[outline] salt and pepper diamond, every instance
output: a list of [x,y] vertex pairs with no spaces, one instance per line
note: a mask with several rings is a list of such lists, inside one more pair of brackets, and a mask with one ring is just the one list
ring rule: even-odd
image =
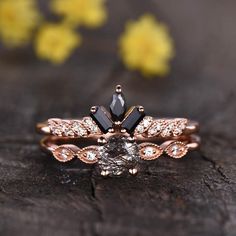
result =
[[140,161],[139,151],[137,143],[124,136],[118,135],[114,135],[108,139],[106,144],[100,147],[99,146],[99,150],[100,158],[98,162],[98,166],[99,170],[102,175],[113,175],[117,176],[120,175],[126,171],[128,171],[133,174],[134,174],[135,170],[137,173],[137,166]]

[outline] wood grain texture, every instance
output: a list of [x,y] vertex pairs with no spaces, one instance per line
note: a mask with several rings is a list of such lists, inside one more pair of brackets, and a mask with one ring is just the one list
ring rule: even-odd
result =
[[[84,44],[66,64],[60,67],[54,67],[38,61],[30,50],[0,50],[0,176],[0,235],[8,236],[43,235],[48,236],[81,235],[86,236],[111,235],[149,235],[173,235],[178,236],[193,235],[210,236],[236,235],[236,109],[236,96],[235,92],[236,82],[236,47],[235,14],[236,2],[232,0],[221,1],[203,0],[163,0],[159,1],[123,0],[115,1],[110,0],[108,4],[110,14],[108,23],[101,29],[94,31],[83,30]],[[186,158],[178,160],[162,157],[149,165],[146,171],[136,177],[106,179],[94,176],[92,169],[77,162],[61,165],[42,152],[38,145],[39,138],[34,129],[36,122],[52,117],[75,117],[87,114],[91,105],[108,104],[113,87],[118,83],[122,84],[130,104],[142,103],[150,115],[183,116],[199,120],[201,124],[202,147],[200,151],[189,154]],[[145,12],[153,12],[161,20],[167,23],[175,40],[177,53],[173,62],[171,75],[164,79],[145,80],[135,73],[127,72],[117,58],[116,49],[118,35],[122,32],[125,21],[136,17]]]

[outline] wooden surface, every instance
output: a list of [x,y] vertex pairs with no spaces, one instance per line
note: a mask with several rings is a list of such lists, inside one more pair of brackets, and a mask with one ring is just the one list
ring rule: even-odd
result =
[[[108,3],[110,15],[108,23],[101,29],[93,31],[83,30],[84,44],[65,65],[56,68],[36,59],[30,49],[9,50],[1,49],[0,54],[0,171],[0,235],[36,235],[60,236],[69,235],[109,235],[145,235],[152,236],[157,235],[174,236],[191,235],[212,236],[236,235],[236,144],[235,140],[236,120],[236,47],[235,14],[236,4],[234,0],[217,1],[209,0],[163,0],[159,1],[123,0],[116,1],[112,0]],[[186,158],[178,160],[162,157],[150,165],[146,172],[135,177],[106,179],[94,177],[91,169],[77,162],[61,165],[40,150],[38,143],[40,136],[35,133],[34,127],[37,122],[52,117],[77,117],[87,114],[90,105],[107,104],[114,86],[118,83],[122,84],[129,104],[142,104],[150,115],[183,116],[198,120],[201,124],[202,147],[200,151],[189,154]],[[154,12],[160,19],[169,25],[176,44],[177,54],[172,66],[172,73],[164,79],[145,80],[137,74],[127,72],[117,58],[116,49],[116,41],[123,28],[124,23],[127,19],[136,17],[145,12]]]

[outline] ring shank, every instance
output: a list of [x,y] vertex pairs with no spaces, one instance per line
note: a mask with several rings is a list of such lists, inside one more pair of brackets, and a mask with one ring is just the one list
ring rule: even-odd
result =
[[[147,139],[142,138],[144,139],[137,140],[138,143],[148,141],[146,142],[160,143],[160,141],[162,141],[160,145],[164,148],[168,146],[171,142],[179,141],[184,143],[188,146],[189,150],[194,150],[198,148],[200,144],[200,137],[197,135],[191,134],[193,135],[184,135],[177,138],[174,138],[170,140],[162,140],[157,138]],[[80,138],[74,139],[74,140],[77,145],[77,146],[76,146],[72,144],[67,144],[69,143],[67,142],[72,140],[69,138],[64,138],[53,136],[45,136],[40,142],[41,147],[45,150],[50,152],[54,150],[62,144],[71,145],[71,147],[76,147],[80,148],[79,146],[82,145],[85,140],[86,139]],[[90,141],[95,142],[92,144],[96,145],[97,144],[95,140],[96,139],[91,138]]]
[[[196,133],[199,129],[199,123],[195,121],[186,119],[187,121],[186,126],[184,130],[184,134],[191,134]],[[51,133],[50,126],[49,128],[48,121],[44,121],[46,122],[38,123],[36,126],[37,131],[42,134],[50,135]],[[184,119],[182,118],[161,118],[162,121],[167,121],[179,119]],[[73,119],[66,119],[63,121],[69,122],[73,121]],[[160,118],[154,118],[154,122],[156,120],[160,120]],[[82,121],[84,119],[78,119],[78,121]],[[55,119],[57,119],[56,117]]]

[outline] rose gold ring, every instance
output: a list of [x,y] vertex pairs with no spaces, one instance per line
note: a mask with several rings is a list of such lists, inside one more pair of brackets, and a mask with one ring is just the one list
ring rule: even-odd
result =
[[[181,158],[186,155],[189,150],[193,150],[198,148],[200,143],[200,138],[197,134],[199,127],[198,123],[184,118],[155,118],[150,116],[146,116],[142,106],[133,106],[126,112],[126,102],[120,85],[117,85],[110,104],[110,114],[103,106],[93,106],[90,111],[90,116],[79,119],[63,119],[53,118],[37,125],[37,130],[47,136],[41,140],[41,146],[47,151],[51,152],[56,159],[61,162],[66,162],[76,158],[87,164],[96,164],[101,175],[105,176],[120,175],[127,170],[131,174],[136,174],[140,168],[140,164],[144,161],[154,160],[164,154],[174,158]],[[91,145],[84,146],[89,141]]]

